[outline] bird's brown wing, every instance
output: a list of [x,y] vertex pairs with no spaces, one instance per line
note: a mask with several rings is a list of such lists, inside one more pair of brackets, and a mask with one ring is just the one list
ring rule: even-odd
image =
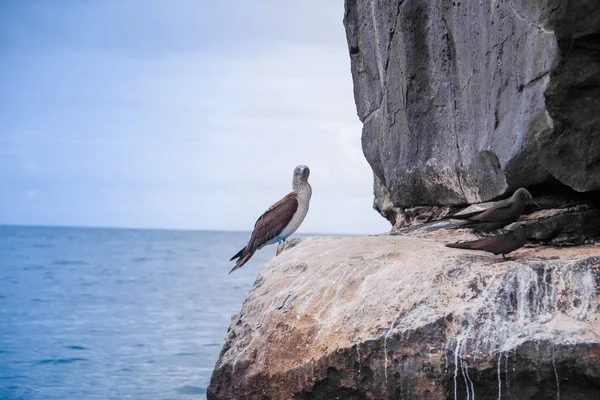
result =
[[246,246],[230,259],[231,261],[237,258],[237,262],[230,273],[241,267],[251,258],[255,251],[268,242],[279,235],[292,219],[298,207],[298,203],[295,192],[292,192],[270,207],[257,219],[250,239]]
[[507,249],[513,245],[517,238],[516,234],[513,232],[508,232],[508,233],[473,241],[458,243],[448,244],[445,246],[455,248],[477,250],[482,250],[490,252],[494,254],[498,254],[506,252]]
[[482,212],[478,214],[468,218],[468,220],[472,221],[489,222],[498,222],[503,221],[510,220],[512,216],[511,214],[512,210],[511,207],[512,203],[509,201],[503,201],[494,205]]
[[260,221],[273,211],[273,210],[277,208],[281,205],[285,203],[291,198],[295,199],[296,201],[296,210],[297,208],[296,192],[290,192],[280,200],[272,205],[259,217],[255,223],[254,227],[256,228]]
[[489,242],[492,238],[484,238],[486,239],[482,239],[471,241],[445,244],[448,247],[463,249],[470,249],[481,250],[485,249]]
[[496,230],[504,227],[514,221],[510,221],[489,222],[471,221],[467,221],[461,224],[454,226],[449,226],[449,229],[462,229],[466,228],[481,232],[492,232]]
[[[505,207],[510,206],[510,202],[507,200],[503,200],[505,201],[500,201],[485,209],[481,209],[468,212],[464,212],[465,209],[460,211],[456,214],[444,217],[443,219],[453,219],[475,221],[479,218],[483,218],[481,216],[485,214],[492,213],[495,211],[493,210],[501,209]],[[494,220],[489,222],[495,222]]]
[[476,249],[483,250],[490,252],[494,254],[499,254],[504,252],[511,242],[511,238],[507,237],[504,235],[500,235],[488,238],[482,240],[478,243],[470,248]]
[[272,239],[277,237],[290,222],[298,208],[298,203],[295,192],[292,192],[270,207],[256,221],[253,232],[247,246],[247,251],[252,251],[258,249]]

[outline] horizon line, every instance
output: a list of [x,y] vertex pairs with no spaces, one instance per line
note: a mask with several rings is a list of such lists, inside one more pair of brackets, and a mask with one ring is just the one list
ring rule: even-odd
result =
[[[0,227],[44,228],[75,229],[95,229],[118,230],[145,230],[168,231],[204,232],[223,233],[250,233],[253,231],[247,230],[237,230],[215,229],[189,228],[152,227],[127,227],[105,226],[64,225],[26,224],[18,224],[4,223],[0,222]],[[341,236],[366,236],[378,233],[347,233],[307,232],[295,232],[294,234],[303,236],[310,235]]]

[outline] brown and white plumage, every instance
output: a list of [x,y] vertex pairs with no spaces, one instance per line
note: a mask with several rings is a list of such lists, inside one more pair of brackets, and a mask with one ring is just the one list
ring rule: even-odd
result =
[[257,220],[250,238],[246,246],[233,256],[230,261],[237,259],[236,265],[232,269],[230,273],[244,265],[258,249],[278,241],[285,241],[291,234],[295,232],[302,222],[307,213],[312,192],[311,186],[308,182],[310,171],[308,167],[301,165],[294,169],[293,187],[293,191],[267,209]]

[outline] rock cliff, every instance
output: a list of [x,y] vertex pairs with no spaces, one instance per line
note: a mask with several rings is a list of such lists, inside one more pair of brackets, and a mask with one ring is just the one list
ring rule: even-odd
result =
[[398,209],[426,205],[449,205],[485,201],[522,187],[559,182],[577,191],[600,190],[600,2],[596,0],[495,0],[479,2],[439,0],[346,0],[345,24],[358,114],[364,125],[362,139],[364,153],[375,174],[375,206],[392,222]]
[[600,398],[600,245],[565,249],[530,247],[518,250],[511,261],[480,252],[471,252],[444,248],[443,243],[452,240],[472,238],[467,231],[432,230],[428,232],[416,230],[409,234],[362,237],[338,237],[295,239],[282,253],[263,268],[239,314],[234,316],[208,391],[208,399],[465,399],[585,399]]

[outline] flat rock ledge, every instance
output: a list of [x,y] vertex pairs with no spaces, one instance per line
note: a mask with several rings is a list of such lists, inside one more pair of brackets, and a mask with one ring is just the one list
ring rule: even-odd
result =
[[474,238],[470,232],[441,230],[422,234],[357,237],[316,237],[293,241],[262,269],[239,314],[234,316],[208,389],[208,399],[529,399],[600,399],[600,245],[590,245],[566,248],[526,247],[511,254],[510,261],[485,253],[446,248],[443,243]]

